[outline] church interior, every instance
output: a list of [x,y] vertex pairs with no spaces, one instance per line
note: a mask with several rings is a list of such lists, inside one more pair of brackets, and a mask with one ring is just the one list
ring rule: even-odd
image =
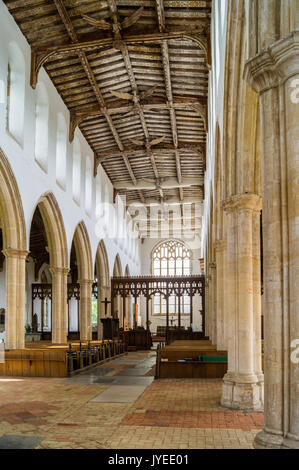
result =
[[0,0],[0,449],[299,449],[299,9],[299,0]]

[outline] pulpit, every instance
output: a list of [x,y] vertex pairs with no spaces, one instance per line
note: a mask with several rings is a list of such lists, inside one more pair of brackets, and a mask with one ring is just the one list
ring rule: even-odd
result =
[[119,319],[117,318],[102,318],[101,321],[103,325],[103,338],[104,340],[109,339],[118,338],[119,334]]

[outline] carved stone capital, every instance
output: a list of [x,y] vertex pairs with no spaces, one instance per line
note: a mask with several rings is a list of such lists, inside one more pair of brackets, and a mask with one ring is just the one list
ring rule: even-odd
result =
[[289,35],[278,41],[268,48],[253,58],[246,62],[244,70],[244,78],[252,87],[257,93],[262,93],[281,84],[291,77],[299,73],[299,62],[298,58],[299,52],[299,31],[294,31]]
[[243,193],[245,194],[236,195],[229,198],[222,202],[222,208],[227,212],[232,212],[240,210],[249,210],[259,212],[262,208],[262,198],[256,194],[252,193]]
[[7,259],[10,258],[26,259],[27,256],[30,252],[26,250],[23,250],[11,248],[6,248],[8,249],[4,249],[2,252]]
[[84,286],[85,285],[89,287],[92,286],[92,285],[94,281],[89,279],[80,279],[79,281],[78,279],[78,284],[79,282],[80,286]]
[[63,275],[67,276],[67,273],[68,275],[70,269],[67,267],[59,267],[51,266],[50,265],[49,270],[52,275],[52,276]]

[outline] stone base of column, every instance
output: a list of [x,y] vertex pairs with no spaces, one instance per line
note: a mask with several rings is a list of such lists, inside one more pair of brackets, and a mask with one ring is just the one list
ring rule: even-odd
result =
[[299,449],[299,436],[298,438],[290,436],[284,438],[282,435],[269,432],[269,431],[265,429],[258,433],[255,437],[253,445],[255,449]]
[[259,382],[256,376],[237,377],[230,374],[226,374],[223,379],[221,405],[228,408],[241,410],[249,412],[263,412],[263,382]]

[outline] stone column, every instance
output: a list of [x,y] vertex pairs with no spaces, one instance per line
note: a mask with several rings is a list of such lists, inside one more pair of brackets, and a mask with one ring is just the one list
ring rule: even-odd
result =
[[204,334],[209,337],[210,337],[209,318],[209,276],[210,275],[206,274],[205,285],[205,329]]
[[127,298],[127,309],[126,307],[127,315],[127,326],[128,328],[132,328],[132,297],[130,294]]
[[227,305],[228,371],[223,380],[221,404],[226,407],[251,411],[256,410],[261,410],[263,406],[261,389],[262,385],[262,377],[258,378],[255,372],[255,359],[254,348],[256,343],[255,336],[255,317],[260,318],[260,311],[254,311],[254,296],[253,291],[255,270],[261,267],[257,264],[253,248],[254,242],[256,219],[260,218],[261,198],[254,194],[242,194],[233,196],[224,202],[224,209],[227,213]]
[[51,304],[52,326],[52,343],[57,344],[67,343],[67,276],[70,268],[54,267],[49,267],[52,277],[52,299]]
[[216,264],[215,262],[211,262],[210,264],[209,262],[209,324],[210,338],[213,344],[216,344],[216,335],[217,337],[216,328],[216,321],[217,323],[216,313]]
[[6,338],[5,345],[5,349],[23,349],[25,346],[25,333],[24,329],[25,323],[25,261],[28,254],[28,251],[9,248],[2,251],[6,259],[6,302],[5,325],[5,334]]
[[299,448],[299,370],[298,355],[299,324],[299,235],[298,227],[299,213],[299,159],[299,32],[297,31],[278,41],[249,61],[245,67],[245,77],[259,94],[261,119],[262,164],[263,214],[264,291],[265,414],[265,425],[263,431],[255,437],[255,448]]
[[80,285],[80,313],[79,311],[80,317],[80,340],[92,340],[92,290],[93,280],[89,280],[83,279],[85,280],[77,280]]
[[[102,285],[101,279],[100,281],[99,279],[98,286],[98,320],[97,324],[98,334],[98,339],[103,339],[103,325],[101,321],[102,318],[105,318],[105,305],[101,302],[105,300],[105,297],[110,298],[106,295],[105,294],[106,290]],[[107,310],[108,312],[108,307]]]
[[215,243],[216,261],[216,307],[217,310],[216,315],[216,342],[218,350],[225,350],[227,346],[226,339],[226,319],[225,300],[226,288],[225,284],[226,278],[225,266],[226,256],[226,241],[219,240]]

